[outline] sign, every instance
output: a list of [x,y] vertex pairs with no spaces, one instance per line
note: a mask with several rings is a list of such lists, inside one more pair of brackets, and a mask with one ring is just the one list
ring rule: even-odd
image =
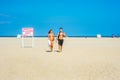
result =
[[34,34],[33,30],[34,32],[33,28],[22,28],[22,36],[24,37],[33,36],[33,32]]
[[31,38],[32,40],[32,48],[34,45],[34,38],[33,40],[34,36],[33,38],[34,29],[32,28],[22,28],[22,47],[24,47],[24,42],[25,44],[24,38],[27,37],[25,38],[29,37],[33,37]]

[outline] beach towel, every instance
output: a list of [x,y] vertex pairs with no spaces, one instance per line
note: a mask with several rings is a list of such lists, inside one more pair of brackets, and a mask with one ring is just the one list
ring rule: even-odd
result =
[[48,46],[51,46],[51,43],[49,39],[48,42]]

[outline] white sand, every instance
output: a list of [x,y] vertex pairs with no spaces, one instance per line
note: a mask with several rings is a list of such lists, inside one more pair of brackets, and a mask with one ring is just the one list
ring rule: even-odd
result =
[[26,46],[25,48],[21,48],[21,39],[13,38],[0,38],[0,80],[120,80],[120,38],[104,38],[100,39],[94,38],[86,38],[88,39],[82,38],[66,38],[65,41],[62,53],[56,52],[57,48],[57,44],[55,42],[54,47],[54,52],[48,52],[49,48],[48,49],[47,38],[35,38],[35,44],[34,48],[30,48],[30,45],[28,40],[26,40]]

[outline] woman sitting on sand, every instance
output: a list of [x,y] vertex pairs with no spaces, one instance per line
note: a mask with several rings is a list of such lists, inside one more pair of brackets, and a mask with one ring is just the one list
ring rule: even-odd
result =
[[50,48],[51,53],[53,50],[54,37],[53,32],[52,34],[52,30],[49,30],[48,35],[48,44]]

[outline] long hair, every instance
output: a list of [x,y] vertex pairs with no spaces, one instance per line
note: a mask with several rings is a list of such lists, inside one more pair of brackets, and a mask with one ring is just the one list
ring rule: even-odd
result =
[[51,28],[48,32],[48,34],[50,34],[52,30]]

